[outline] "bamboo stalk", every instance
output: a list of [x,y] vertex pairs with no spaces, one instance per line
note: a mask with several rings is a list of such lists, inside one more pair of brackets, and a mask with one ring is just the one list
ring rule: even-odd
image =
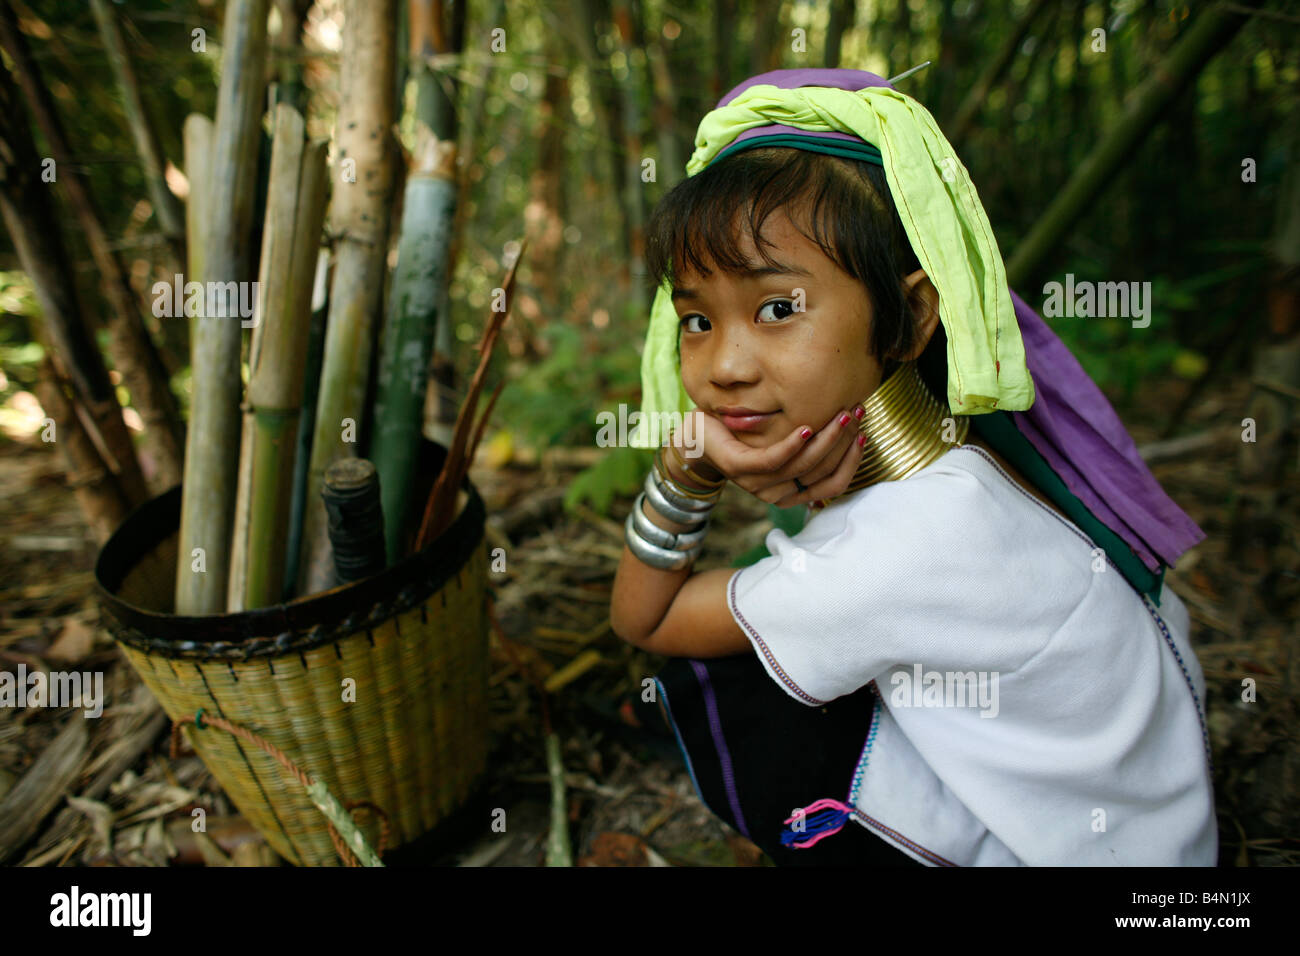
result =
[[232,537],[230,570],[227,588],[227,610],[233,612],[245,609],[250,517],[256,432],[252,385],[260,369],[263,340],[268,327],[276,327],[285,321],[294,225],[301,171],[305,125],[296,110],[282,104],[274,109],[271,158],[259,269],[258,299],[249,352],[249,388],[243,405],[239,469]]
[[156,467],[157,485],[167,489],[181,480],[186,432],[164,363],[143,320],[140,300],[131,288],[126,268],[112,247],[87,180],[79,173],[54,101],[8,5],[0,3],[0,42],[13,61],[16,78],[58,169],[56,182],[68,200],[100,275],[103,294],[109,306],[109,353],[146,426],[140,442]]
[[[324,507],[319,497],[325,470],[337,456],[355,457],[365,412],[370,365],[385,276],[390,201],[393,193],[394,51],[395,0],[345,0],[337,135],[340,180],[332,202],[331,233],[336,236],[336,263],[331,292],[319,397],[304,506],[304,521],[297,593],[305,596],[329,587],[333,572]],[[355,182],[342,178],[354,173]]]
[[114,78],[122,95],[127,122],[142,164],[147,188],[161,230],[168,241],[173,262],[177,267],[183,257],[185,232],[183,216],[179,201],[166,185],[162,152],[155,130],[145,110],[137,79],[121,34],[116,17],[106,0],[91,0],[91,5]]
[[[310,331],[312,286],[324,215],[326,190],[326,143],[301,144],[305,128],[301,117],[285,104],[277,109],[277,137],[281,139],[281,126],[290,128],[286,136],[296,137],[298,149],[291,154],[287,148],[281,162],[273,155],[269,194],[278,196],[278,187],[290,193],[289,175],[294,178],[293,203],[276,208],[269,205],[263,255],[263,283],[259,289],[267,305],[257,329],[264,331],[252,353],[247,401],[255,424],[252,452],[251,497],[246,588],[242,602],[244,607],[262,607],[279,601],[283,590],[286,544],[306,354]],[[297,169],[289,169],[293,156],[297,156]],[[273,225],[272,215],[281,219]]]
[[415,504],[411,498],[418,458],[428,366],[439,315],[437,307],[449,267],[447,256],[456,199],[455,144],[440,142],[428,127],[417,121],[414,160],[405,191],[398,259],[393,277],[381,359],[370,457],[379,471],[388,562],[395,562],[401,554]]
[[1032,5],[1009,30],[997,52],[987,60],[984,69],[969,90],[958,108],[947,134],[948,141],[959,149],[973,122],[987,103],[989,93],[1009,69],[1031,26],[1046,5],[1047,0],[1034,0]]
[[[1014,289],[1032,278],[1034,273],[1102,190],[1113,181],[1115,171],[1134,155],[1135,149],[1155,127],[1160,112],[1190,84],[1212,58],[1236,35],[1251,14],[1213,6],[1201,10],[1192,24],[1141,85],[1130,94],[1124,113],[1076,168],[1073,175],[1006,262],[1007,283]],[[1244,6],[1257,6],[1259,0],[1243,0]]]
[[23,105],[6,69],[0,64],[0,217],[10,234],[22,269],[30,277],[42,315],[43,327],[63,372],[72,381],[79,403],[73,403],[87,412],[87,430],[131,505],[141,504],[148,496],[148,490],[119,403],[74,283],[69,281],[74,272],[57,223],[48,186],[36,178],[41,168]]
[[[209,197],[211,178],[211,155],[214,126],[208,117],[195,113],[186,118],[183,128],[183,144],[185,169],[189,184],[189,195],[186,206],[187,259],[186,271],[191,280],[202,282],[205,276],[208,245],[207,227],[210,220]],[[189,324],[191,341],[194,333],[195,316],[189,315],[187,310],[186,320]]]
[[[178,615],[220,613],[225,610],[235,489],[239,457],[231,452],[240,443],[240,414],[242,324],[238,319],[204,315],[195,318],[192,342],[193,406],[187,443],[178,554],[175,609]],[[244,250],[249,233],[257,175],[257,155],[263,93],[268,0],[229,0],[225,13],[223,39],[225,46],[211,156],[209,195],[203,200],[210,210],[208,250],[202,282],[240,282],[248,278]]]

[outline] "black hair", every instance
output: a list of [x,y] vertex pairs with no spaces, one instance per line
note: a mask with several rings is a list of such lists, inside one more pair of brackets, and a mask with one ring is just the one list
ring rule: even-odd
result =
[[[784,208],[794,226],[845,272],[865,285],[874,312],[870,346],[886,377],[899,365],[894,357],[912,351],[918,339],[914,316],[901,288],[901,279],[921,267],[897,212],[882,168],[871,163],[789,147],[754,147],[732,154],[677,184],[657,203],[646,228],[646,264],[653,291],[667,282],[677,283],[679,270],[711,275],[710,261],[727,274],[738,274],[747,264],[737,245],[742,221],[765,263],[776,264],[764,248],[772,243],[761,236],[763,224],[771,214]],[[946,395],[946,338],[940,323],[918,364],[924,380],[942,401]]]

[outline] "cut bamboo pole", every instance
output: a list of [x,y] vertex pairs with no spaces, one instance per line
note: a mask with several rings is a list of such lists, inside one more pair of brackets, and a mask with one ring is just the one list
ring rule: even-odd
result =
[[[193,404],[187,443],[177,566],[175,612],[182,615],[220,613],[225,610],[232,523],[239,457],[242,323],[238,318],[204,315],[195,318],[192,342]],[[225,44],[212,147],[209,189],[209,243],[204,274],[195,281],[229,283],[247,280],[246,250],[257,178],[257,155],[263,97],[268,0],[229,0],[225,13],[223,39]]]
[[259,269],[257,303],[249,353],[249,389],[243,405],[239,470],[232,538],[230,570],[227,588],[227,611],[234,612],[245,609],[255,433],[252,386],[259,369],[264,368],[260,361],[266,330],[287,320],[286,303],[289,291],[294,225],[302,166],[305,127],[301,115],[285,104],[274,109],[271,158]]
[[356,457],[364,415],[370,366],[385,277],[390,202],[393,190],[394,58],[396,11],[394,0],[345,0],[337,134],[339,162],[331,215],[331,232],[336,238],[336,263],[330,297],[325,347],[310,466],[304,504],[304,522],[298,588],[301,597],[329,588],[333,573],[324,508],[320,495],[325,468],[338,456]]
[[405,191],[398,259],[393,277],[379,375],[370,457],[379,471],[388,563],[393,563],[402,555],[416,504],[411,499],[421,439],[423,408],[429,363],[437,321],[446,319],[438,315],[437,307],[448,270],[447,254],[456,199],[455,144],[441,142],[425,124],[416,122],[416,145]]
[[[327,167],[325,142],[300,145],[305,128],[300,115],[284,104],[278,108],[277,137],[283,125],[292,129],[286,136],[298,136],[297,169],[289,169],[289,156],[279,163],[273,153],[269,194],[277,196],[276,207],[269,205],[263,254],[262,293],[267,307],[257,328],[262,334],[251,354],[248,402],[255,425],[252,452],[250,515],[247,537],[247,579],[242,605],[250,609],[276,603],[281,599],[305,364],[310,329],[312,292],[325,208]],[[280,181],[292,174],[297,184],[294,208],[278,208],[277,173]],[[273,227],[272,214],[282,219]]]

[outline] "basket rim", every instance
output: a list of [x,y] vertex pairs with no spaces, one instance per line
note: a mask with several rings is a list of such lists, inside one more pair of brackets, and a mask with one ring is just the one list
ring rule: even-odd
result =
[[[147,610],[122,599],[115,592],[142,557],[179,529],[183,482],[136,508],[104,544],[95,563],[94,575],[102,623],[116,639],[144,651],[170,657],[244,659],[303,651],[383,621],[426,600],[462,571],[486,535],[486,510],[482,498],[467,476],[460,488],[469,495],[465,505],[441,535],[422,549],[363,579],[273,605],[248,610],[205,615],[176,615]],[[188,632],[183,640],[174,638],[177,631]]]

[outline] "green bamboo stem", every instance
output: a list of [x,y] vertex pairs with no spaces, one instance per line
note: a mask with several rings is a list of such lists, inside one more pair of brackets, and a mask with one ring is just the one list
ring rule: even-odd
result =
[[[193,404],[187,438],[175,596],[175,613],[183,615],[224,613],[239,455],[240,419],[242,322],[235,318],[202,315],[194,320],[192,344]],[[247,280],[246,252],[255,190],[263,90],[268,0],[228,0],[223,29],[223,60],[211,156],[209,209],[209,244],[202,281],[238,282]],[[199,550],[204,557],[201,565],[195,560]]]
[[227,589],[227,610],[233,612],[258,605],[245,605],[248,584],[249,536],[253,491],[254,445],[257,440],[252,386],[261,370],[269,368],[261,362],[264,341],[268,329],[280,329],[287,318],[285,314],[294,226],[302,161],[305,126],[301,116],[290,107],[281,105],[274,110],[271,158],[259,269],[259,279],[256,315],[249,351],[249,388],[244,402],[236,505],[231,548],[231,563]]
[[[287,194],[292,188],[286,177],[292,175],[296,202],[289,208],[274,210],[280,221],[272,233],[270,207],[263,260],[267,308],[259,328],[265,329],[251,367],[248,402],[255,420],[247,575],[244,605],[252,609],[278,602],[283,591],[285,556],[306,355],[310,330],[312,288],[324,217],[326,190],[326,143],[313,143],[302,149],[303,121],[288,105],[279,106],[276,113],[298,145],[282,165],[272,160],[271,191],[277,187],[277,172]],[[294,158],[298,168],[288,168]]]
[[285,290],[292,247],[293,220],[298,199],[298,179],[301,171],[304,130],[302,118],[294,110],[277,108],[273,110],[272,141],[259,268],[257,315],[249,346],[249,384],[243,405],[241,450],[227,597],[228,610],[233,613],[258,604],[247,605],[249,538],[253,493],[255,446],[258,442],[256,420],[252,399],[252,384],[259,368],[266,329],[278,326],[283,319]]
[[421,435],[428,365],[438,318],[437,307],[448,270],[447,255],[456,200],[454,144],[440,142],[427,126],[417,122],[413,165],[406,184],[397,264],[393,277],[379,375],[370,457],[379,472],[388,563],[394,563],[403,553],[415,504],[412,499]]

